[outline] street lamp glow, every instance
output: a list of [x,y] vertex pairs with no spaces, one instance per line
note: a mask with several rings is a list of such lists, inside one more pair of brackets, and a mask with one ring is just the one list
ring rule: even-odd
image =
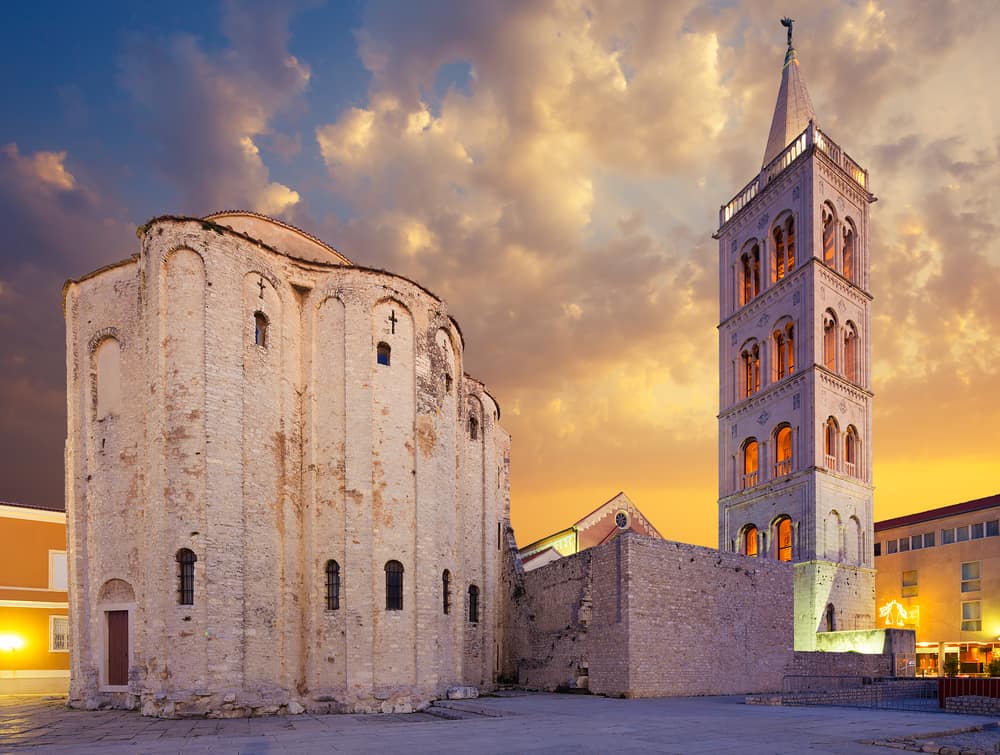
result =
[[24,647],[25,643],[23,638],[14,634],[4,634],[0,636],[0,651],[11,651],[18,650]]

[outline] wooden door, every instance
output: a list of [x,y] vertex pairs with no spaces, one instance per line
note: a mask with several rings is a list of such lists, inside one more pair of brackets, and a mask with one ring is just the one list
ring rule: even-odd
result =
[[107,611],[107,633],[108,639],[107,670],[107,684],[113,686],[123,686],[128,684],[129,644],[128,610]]

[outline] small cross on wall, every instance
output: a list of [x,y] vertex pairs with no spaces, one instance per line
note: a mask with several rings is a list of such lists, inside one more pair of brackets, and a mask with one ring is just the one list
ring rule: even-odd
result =
[[388,319],[391,326],[391,333],[394,334],[395,332],[395,327],[398,320],[396,317],[394,309],[393,309]]
[[260,290],[259,298],[262,299],[264,298],[264,294],[265,284],[262,277],[259,280],[258,284],[257,284]]

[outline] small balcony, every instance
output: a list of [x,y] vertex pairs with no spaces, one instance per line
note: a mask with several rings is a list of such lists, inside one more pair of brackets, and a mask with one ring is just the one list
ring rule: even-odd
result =
[[856,464],[850,461],[846,461],[844,465],[846,474],[852,476],[856,476]]
[[836,471],[837,467],[837,460],[834,455],[826,454],[825,457],[825,467],[831,470]]
[[746,489],[750,488],[754,486],[758,483],[758,471],[755,471],[744,474],[742,478],[742,489]]
[[792,458],[776,461],[774,467],[774,478],[785,476],[791,474],[792,466]]

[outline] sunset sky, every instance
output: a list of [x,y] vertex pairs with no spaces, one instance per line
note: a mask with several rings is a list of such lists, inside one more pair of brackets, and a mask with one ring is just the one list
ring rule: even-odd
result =
[[562,527],[623,489],[667,538],[716,546],[717,252],[718,211],[760,168],[785,52],[784,14],[795,18],[795,47],[821,126],[869,172],[877,199],[871,217],[876,518],[881,519],[1000,492],[1000,45],[1000,6],[995,2],[706,2],[606,0],[189,3],[39,2],[10,5],[0,29],[0,223],[0,500],[61,507],[65,426],[65,337],[59,297],[63,281],[138,252],[135,228],[153,216],[246,208],[277,216],[320,237],[356,262],[413,277],[446,300],[466,336],[465,367],[496,395],[512,438],[512,520],[521,545]]

